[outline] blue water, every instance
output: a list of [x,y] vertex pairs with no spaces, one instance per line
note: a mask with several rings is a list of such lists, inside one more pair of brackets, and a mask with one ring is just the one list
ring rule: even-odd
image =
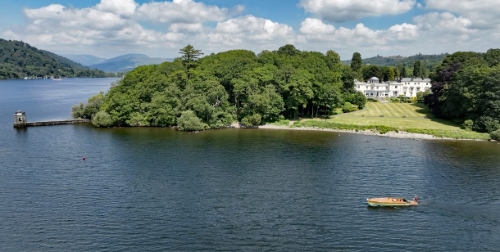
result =
[[[95,129],[87,125],[73,125],[38,127],[16,130],[12,127],[14,111],[21,109],[26,112],[29,121],[69,119],[72,106],[99,92],[108,90],[113,79],[67,79],[62,81],[42,80],[0,81],[0,247],[2,251],[337,251],[497,251],[500,244],[500,145],[494,142],[456,141],[419,141],[326,132],[230,129],[190,134],[162,128],[137,128]],[[390,195],[411,198],[418,194],[421,204],[411,208],[368,208],[365,198]]]

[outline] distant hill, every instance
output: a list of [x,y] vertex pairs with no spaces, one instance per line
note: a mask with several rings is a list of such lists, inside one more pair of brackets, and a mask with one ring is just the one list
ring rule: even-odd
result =
[[67,54],[65,55],[61,55],[69,59],[82,65],[87,66],[98,64],[103,62],[107,60],[104,58],[97,57],[92,55],[84,54],[79,55],[71,54]]
[[166,61],[171,61],[174,59],[164,58],[151,58],[146,55],[142,54],[128,54],[105,60],[101,63],[89,65],[89,67],[99,69],[108,72],[123,72],[131,70],[139,66],[145,65],[158,64],[162,63]]
[[[440,64],[443,60],[448,54],[444,53],[444,54],[425,55],[419,54],[412,56],[407,57],[403,56],[388,56],[386,57],[378,55],[374,57],[363,59],[363,64],[370,64],[380,66],[392,66],[403,65],[409,67],[413,67],[414,63],[419,59],[424,65],[429,67],[433,65]],[[350,64],[352,60],[344,60],[343,63],[346,64]]]
[[22,41],[15,41],[0,39],[0,79],[15,79],[27,77],[106,77],[106,73],[100,70],[94,70],[72,61],[66,58],[47,51],[37,49]]

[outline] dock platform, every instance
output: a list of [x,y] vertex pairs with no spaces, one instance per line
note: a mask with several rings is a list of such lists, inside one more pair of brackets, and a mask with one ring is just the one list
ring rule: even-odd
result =
[[17,128],[29,127],[44,126],[64,125],[71,124],[79,124],[90,123],[90,120],[84,119],[77,119],[75,120],[70,120],[52,121],[32,122],[28,122],[24,124],[14,124],[14,127]]
[[87,119],[81,119],[65,120],[51,121],[31,122],[27,122],[26,115],[26,113],[20,110],[19,110],[14,113],[14,122],[13,127],[16,128],[23,128],[27,127],[44,126],[62,125],[73,124],[81,124],[90,123],[91,121]]

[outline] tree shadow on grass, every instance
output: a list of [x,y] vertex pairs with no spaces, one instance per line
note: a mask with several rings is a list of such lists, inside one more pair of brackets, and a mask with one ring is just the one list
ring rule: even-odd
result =
[[435,122],[449,126],[457,127],[461,126],[449,120],[436,117],[431,111],[425,104],[418,103],[414,103],[410,105],[419,108],[414,111],[417,112],[417,113],[425,115],[425,119],[428,119],[434,122]]
[[435,117],[431,112],[429,108],[427,108],[424,104],[416,103],[412,103],[411,106],[416,107],[418,108],[414,111],[420,114],[426,115],[426,117],[430,119]]

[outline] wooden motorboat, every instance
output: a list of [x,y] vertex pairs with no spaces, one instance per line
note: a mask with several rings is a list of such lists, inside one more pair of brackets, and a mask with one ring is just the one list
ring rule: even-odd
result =
[[416,196],[410,201],[405,200],[407,199],[394,197],[374,198],[368,198],[367,201],[370,207],[371,206],[382,206],[382,207],[386,206],[395,207],[414,206],[418,205],[418,199]]

